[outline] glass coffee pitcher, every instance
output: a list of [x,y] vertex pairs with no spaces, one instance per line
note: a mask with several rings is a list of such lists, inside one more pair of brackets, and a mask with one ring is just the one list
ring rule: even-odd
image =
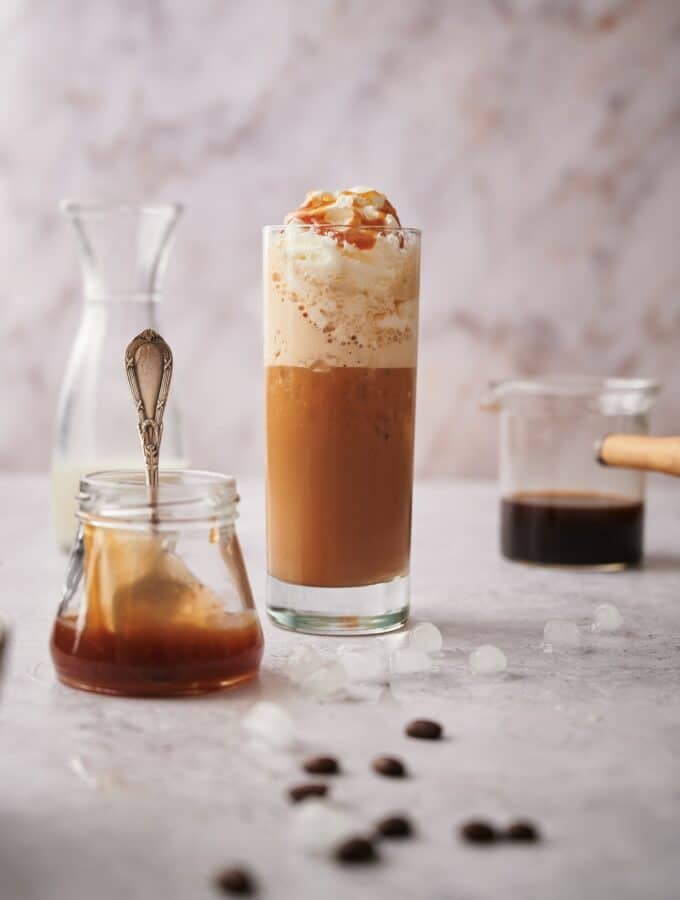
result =
[[653,380],[578,376],[554,376],[534,379],[514,379],[490,383],[482,400],[482,408],[500,412],[501,551],[508,559],[537,564],[616,570],[640,563],[642,557],[644,512],[644,473],[638,470],[606,467],[598,464],[596,448],[605,434],[647,435],[649,426],[649,414],[661,386]]
[[[64,202],[61,209],[76,231],[81,255],[84,303],[79,327],[62,384],[51,469],[53,525],[60,548],[69,550],[76,531],[75,508],[80,478],[88,472],[106,469],[133,469],[139,466],[139,439],[130,425],[129,390],[120,360],[131,335],[150,327],[158,331],[158,308],[162,278],[181,207],[176,204],[133,206]],[[165,413],[163,441],[165,467],[177,469],[187,465],[176,400],[171,398]]]

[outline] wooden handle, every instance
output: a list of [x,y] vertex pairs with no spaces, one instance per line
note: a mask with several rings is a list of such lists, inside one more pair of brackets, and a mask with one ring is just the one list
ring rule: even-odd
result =
[[612,434],[605,437],[601,442],[598,449],[598,461],[605,465],[660,472],[680,477],[680,437],[657,437],[629,434]]

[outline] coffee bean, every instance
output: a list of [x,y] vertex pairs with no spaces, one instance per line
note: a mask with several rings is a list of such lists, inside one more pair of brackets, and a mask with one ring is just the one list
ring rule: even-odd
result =
[[341,862],[347,864],[359,864],[372,863],[378,861],[378,855],[372,842],[366,838],[360,837],[355,837],[347,839],[336,848],[335,855],[336,859]]
[[331,775],[339,773],[340,769],[337,759],[329,756],[321,756],[311,758],[305,761],[303,765],[304,770],[311,774]]
[[225,894],[230,894],[246,896],[250,896],[255,894],[256,890],[255,882],[249,872],[244,869],[235,867],[226,869],[218,875],[215,881],[216,887]]
[[288,793],[289,797],[293,803],[298,803],[310,797],[323,797],[327,795],[328,791],[328,785],[321,783],[310,783],[295,786],[289,789]]
[[399,815],[395,815],[384,818],[376,824],[376,829],[378,836],[382,837],[400,839],[412,836],[414,830],[410,821],[407,817]]
[[526,820],[519,820],[512,823],[506,830],[503,835],[508,840],[518,842],[534,843],[540,841],[540,834],[536,826],[532,823]]
[[442,726],[437,722],[430,720],[422,719],[418,719],[411,722],[407,725],[405,730],[407,735],[414,738],[429,740],[437,740],[441,738],[443,731]]
[[472,820],[465,823],[460,827],[459,831],[461,838],[470,843],[483,844],[490,844],[496,841],[498,836],[494,826],[484,821]]
[[382,756],[384,757],[377,757],[373,762],[373,769],[378,773],[384,776],[396,778],[406,777],[406,770],[404,765],[397,757]]

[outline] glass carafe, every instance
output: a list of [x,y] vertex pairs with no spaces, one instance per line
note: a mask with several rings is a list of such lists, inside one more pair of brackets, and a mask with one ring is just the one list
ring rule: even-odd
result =
[[[65,551],[71,546],[76,529],[75,508],[80,478],[88,472],[105,469],[138,469],[141,453],[123,360],[125,348],[132,336],[149,327],[157,330],[161,282],[181,206],[174,204],[140,206],[66,203],[61,208],[77,234],[81,256],[84,303],[80,323],[61,388],[55,444],[52,459],[52,514],[57,543]],[[171,395],[164,418],[162,466],[175,469],[187,466],[175,395]]]

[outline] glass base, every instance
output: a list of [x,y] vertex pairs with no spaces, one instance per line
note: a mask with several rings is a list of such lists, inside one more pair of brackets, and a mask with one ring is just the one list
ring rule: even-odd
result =
[[193,696],[224,691],[255,679],[259,673],[255,671],[216,680],[187,682],[177,684],[157,685],[150,683],[117,687],[107,684],[88,681],[81,681],[57,671],[57,677],[60,683],[71,688],[88,692],[112,696],[135,697],[170,697]]
[[550,562],[545,562],[515,557],[510,557],[503,554],[504,558],[511,562],[532,567],[543,568],[567,570],[583,572],[602,573],[608,573],[621,572],[630,569],[640,568],[640,562],[619,562],[584,564],[569,564]]
[[306,586],[285,582],[268,575],[267,586],[267,613],[278,626],[290,630],[308,633],[345,636],[378,634],[397,630],[407,622],[409,611],[409,575],[401,576],[386,582],[364,586],[334,588]]

